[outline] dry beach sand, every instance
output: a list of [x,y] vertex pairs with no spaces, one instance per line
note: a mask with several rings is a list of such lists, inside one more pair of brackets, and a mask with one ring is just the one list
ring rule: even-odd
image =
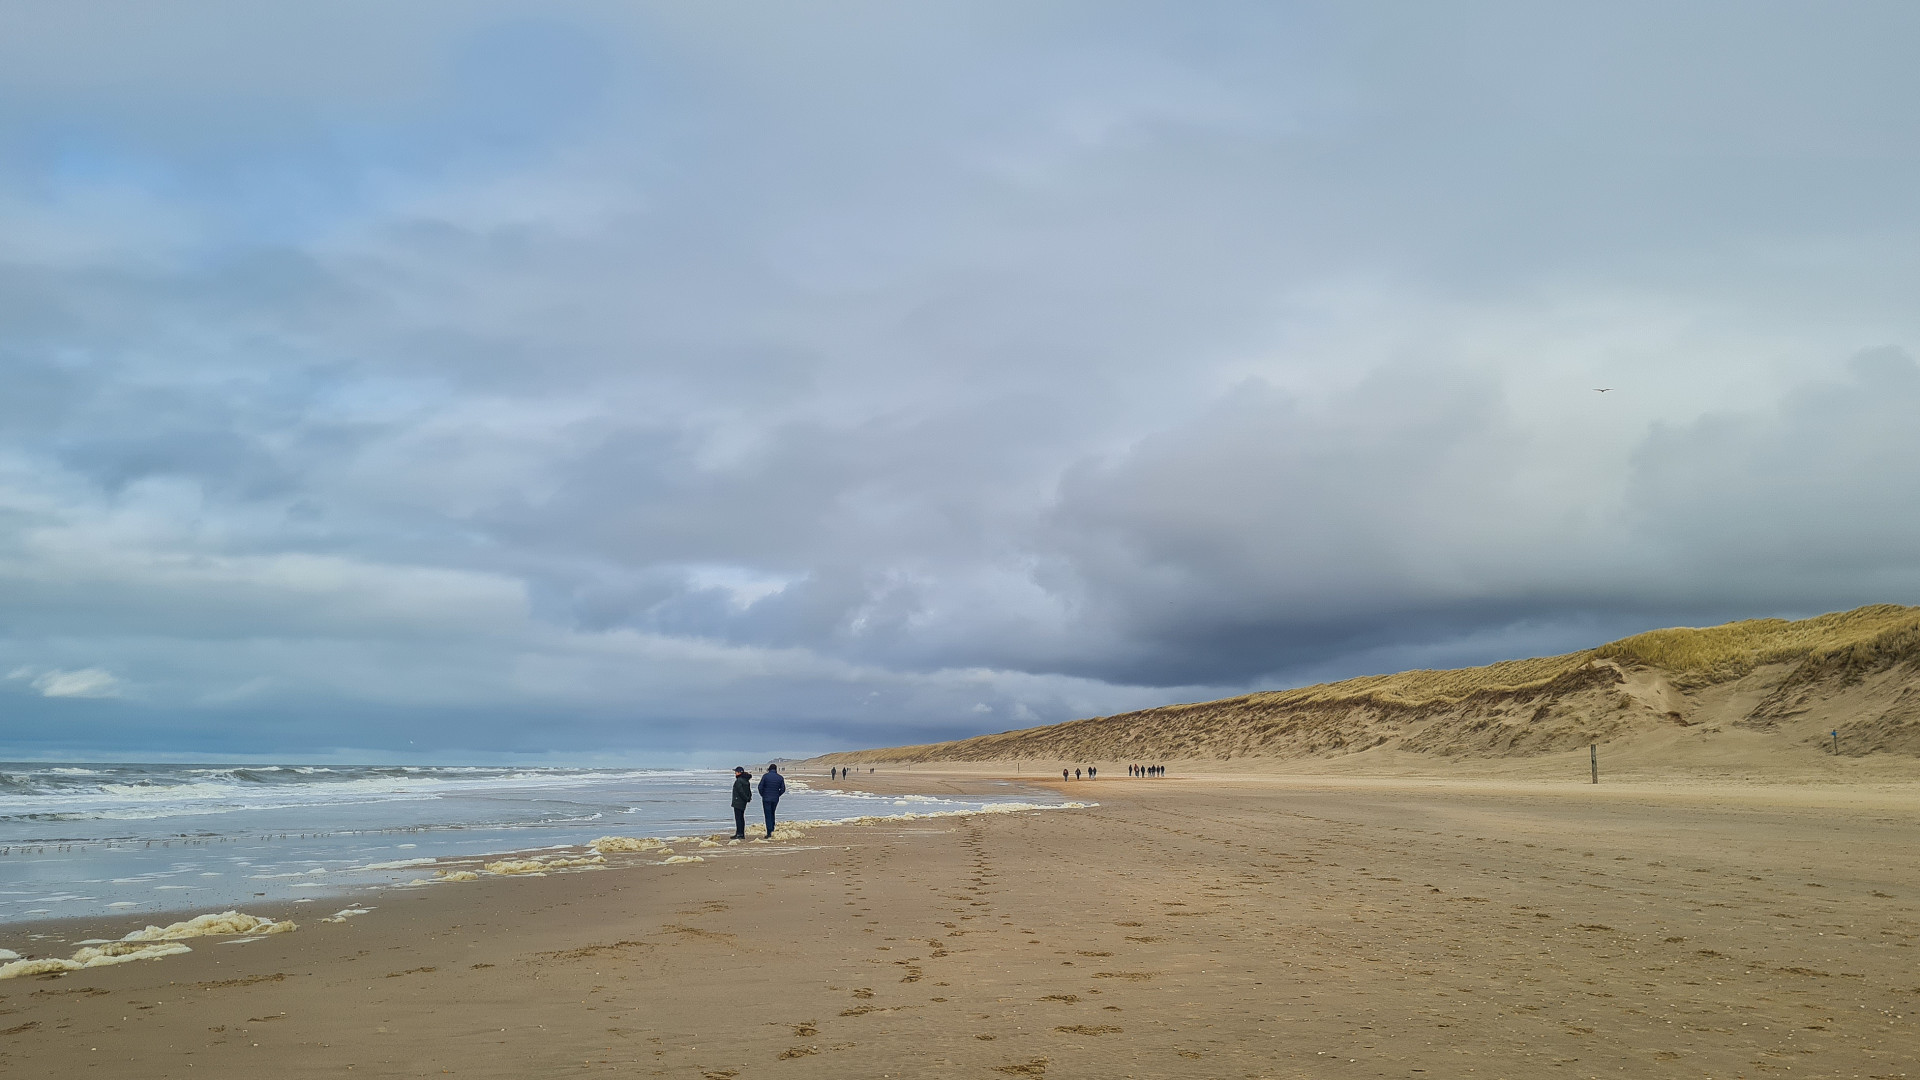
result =
[[[301,929],[232,945],[197,939],[191,954],[0,983],[0,1073],[24,1077],[562,1076],[781,1077],[1896,1077],[1920,1074],[1912,1010],[1920,1004],[1920,872],[1913,859],[1920,794],[1914,786],[1601,785],[1240,777],[1056,784],[1098,808],[834,827],[790,843],[729,849],[697,864],[630,866],[448,884],[384,894],[367,914],[328,924],[294,912]],[[978,782],[916,774],[873,777],[875,788],[941,793]],[[66,938],[119,936],[132,926],[58,927]]]

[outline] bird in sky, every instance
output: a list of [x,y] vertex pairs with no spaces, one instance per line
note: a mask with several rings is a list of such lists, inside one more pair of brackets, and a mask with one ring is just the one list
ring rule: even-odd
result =
[[1608,387],[1610,388],[1593,388],[1594,392],[1603,393],[1609,392],[1614,388]]

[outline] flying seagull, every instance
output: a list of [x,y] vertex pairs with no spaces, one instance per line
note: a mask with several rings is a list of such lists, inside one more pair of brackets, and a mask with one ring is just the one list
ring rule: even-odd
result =
[[1603,393],[1609,392],[1614,388],[1608,387],[1610,388],[1593,388],[1594,392]]

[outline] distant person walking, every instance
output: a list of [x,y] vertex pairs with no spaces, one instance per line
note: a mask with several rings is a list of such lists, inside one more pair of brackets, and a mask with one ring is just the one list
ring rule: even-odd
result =
[[1063,768],[1062,773],[1063,781],[1070,779],[1068,769]]
[[1097,768],[1095,767],[1089,766],[1087,770],[1087,776],[1090,781],[1097,776]]
[[734,839],[746,839],[744,813],[753,796],[752,778],[743,767],[735,767],[731,801],[736,824]]
[[784,777],[778,772],[777,763],[770,763],[759,782],[759,791],[765,816],[767,838],[772,839],[776,825],[776,810],[779,799],[784,795],[786,788]]

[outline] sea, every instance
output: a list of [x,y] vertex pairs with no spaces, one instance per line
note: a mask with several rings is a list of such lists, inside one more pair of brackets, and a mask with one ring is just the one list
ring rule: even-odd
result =
[[[662,838],[731,832],[731,772],[652,769],[174,764],[0,763],[0,925],[64,918],[228,910],[252,904],[318,903],[423,881],[441,860],[574,848],[606,835]],[[784,820],[826,820],[1064,804],[1053,794],[1008,782],[978,798],[884,795],[836,788],[823,778],[790,776],[780,808]]]

